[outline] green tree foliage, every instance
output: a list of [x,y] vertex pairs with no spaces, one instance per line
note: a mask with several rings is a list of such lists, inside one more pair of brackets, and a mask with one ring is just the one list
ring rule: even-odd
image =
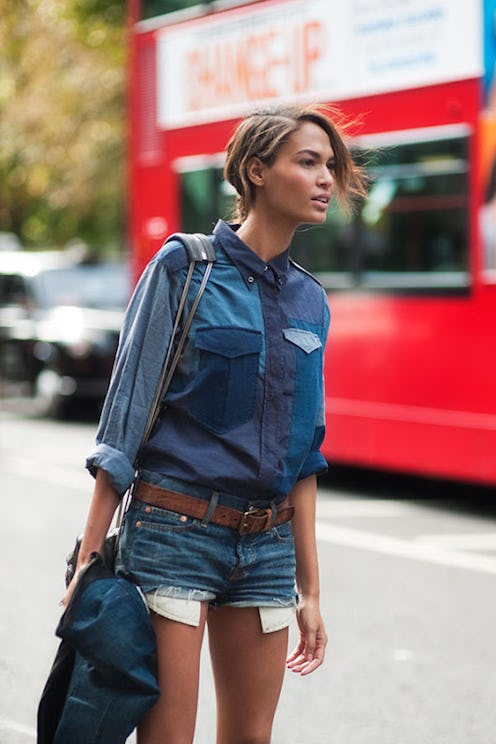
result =
[[0,0],[0,195],[0,230],[14,231],[27,246],[63,245],[77,237],[101,249],[123,245],[125,122],[124,103],[125,73],[125,2],[121,0]]

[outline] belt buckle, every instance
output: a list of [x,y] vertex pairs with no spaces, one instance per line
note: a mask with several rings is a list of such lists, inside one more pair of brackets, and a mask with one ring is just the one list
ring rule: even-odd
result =
[[266,522],[262,529],[256,531],[261,532],[267,528],[269,521],[271,517],[271,510],[258,507],[252,507],[244,512],[241,517],[240,524],[238,529],[238,533],[242,536],[247,534],[251,534],[251,532],[248,528],[248,523],[249,517],[255,516],[265,516]]

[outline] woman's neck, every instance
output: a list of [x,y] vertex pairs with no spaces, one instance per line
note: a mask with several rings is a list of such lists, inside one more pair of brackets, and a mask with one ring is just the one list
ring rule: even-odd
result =
[[294,232],[294,228],[277,224],[270,218],[266,220],[262,219],[256,214],[250,213],[246,219],[237,230],[237,234],[240,239],[263,260],[267,262],[284,252],[290,245]]

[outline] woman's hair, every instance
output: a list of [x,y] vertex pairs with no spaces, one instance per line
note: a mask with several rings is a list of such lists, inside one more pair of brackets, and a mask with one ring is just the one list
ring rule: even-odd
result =
[[287,142],[292,133],[298,130],[305,122],[311,122],[319,126],[327,133],[334,153],[335,163],[334,174],[338,200],[348,209],[354,200],[362,198],[366,195],[365,177],[362,168],[354,162],[344,139],[343,128],[336,123],[337,113],[329,108],[316,105],[305,106],[289,105],[255,111],[239,123],[227,146],[227,154],[223,177],[235,188],[237,195],[233,218],[242,223],[246,218],[255,200],[255,188],[248,175],[248,166],[254,156],[269,167],[275,160],[281,146]]

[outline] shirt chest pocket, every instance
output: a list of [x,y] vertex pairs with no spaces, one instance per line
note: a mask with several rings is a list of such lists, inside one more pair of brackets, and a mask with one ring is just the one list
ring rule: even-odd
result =
[[260,355],[262,348],[262,334],[258,331],[244,328],[230,327],[200,328],[196,332],[194,344],[198,360],[198,370],[195,377],[188,407],[190,414],[203,426],[217,433],[224,433],[245,423],[253,417],[255,411],[258,371]]
[[289,342],[287,351],[289,359],[289,367],[294,370],[295,392],[304,397],[306,402],[314,400],[321,385],[322,367],[322,343],[318,335],[310,331],[296,328],[285,328],[282,336]]

